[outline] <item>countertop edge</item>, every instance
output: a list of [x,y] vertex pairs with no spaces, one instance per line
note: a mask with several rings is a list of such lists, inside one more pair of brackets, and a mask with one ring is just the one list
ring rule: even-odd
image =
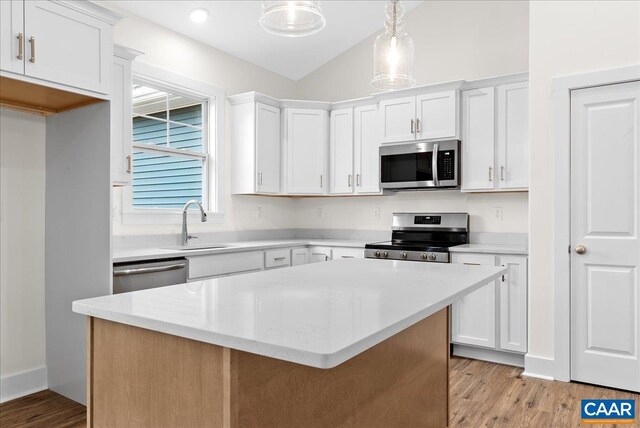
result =
[[320,353],[285,347],[279,345],[256,342],[249,339],[237,338],[217,333],[205,332],[191,327],[172,324],[158,320],[149,320],[136,316],[124,315],[105,310],[96,310],[78,300],[72,303],[73,312],[84,315],[171,335],[185,338],[263,356],[321,369],[332,369],[426,318],[450,305],[461,297],[468,294],[497,279],[508,271],[504,267],[494,274],[468,287],[463,291],[454,294],[406,318],[400,320],[351,345],[331,353]]

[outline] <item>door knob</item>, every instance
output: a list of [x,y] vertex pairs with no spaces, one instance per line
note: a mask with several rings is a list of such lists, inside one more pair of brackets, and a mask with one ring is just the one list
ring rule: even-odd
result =
[[584,245],[580,244],[576,246],[575,251],[576,253],[581,255],[586,253],[586,248]]

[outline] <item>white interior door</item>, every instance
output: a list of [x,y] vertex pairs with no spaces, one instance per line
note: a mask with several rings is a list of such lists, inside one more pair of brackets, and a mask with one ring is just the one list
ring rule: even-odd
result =
[[275,107],[260,103],[256,103],[256,187],[259,193],[276,194],[280,192],[280,147],[281,143],[280,132],[281,121],[280,116],[280,109]]
[[380,192],[380,168],[379,153],[381,130],[377,106],[374,105],[370,106],[358,107],[354,109],[354,128],[355,170],[356,176],[355,181],[357,194],[362,194],[371,193],[376,194]]
[[415,140],[416,97],[412,97],[384,100],[380,102],[380,109],[383,125],[382,143],[389,143]]
[[571,97],[571,348],[571,379],[580,381],[640,392],[639,325],[640,292],[638,284],[639,246],[638,231],[640,190],[639,186],[640,82],[603,86],[573,91]]
[[331,194],[352,194],[354,190],[354,159],[353,118],[353,108],[343,109],[331,111],[330,138],[330,146],[331,190]]

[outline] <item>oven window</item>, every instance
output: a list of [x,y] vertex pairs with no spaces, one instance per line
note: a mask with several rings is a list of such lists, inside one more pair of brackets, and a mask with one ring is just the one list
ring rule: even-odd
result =
[[433,152],[425,152],[423,153],[417,153],[390,155],[385,155],[381,157],[381,180],[383,183],[404,182],[433,181],[432,162],[432,158]]

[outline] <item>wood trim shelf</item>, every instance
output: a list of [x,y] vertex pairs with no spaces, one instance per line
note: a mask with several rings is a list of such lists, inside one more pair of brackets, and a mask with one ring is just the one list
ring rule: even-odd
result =
[[11,109],[46,116],[93,104],[104,100],[49,87],[14,79],[0,75],[0,106]]

